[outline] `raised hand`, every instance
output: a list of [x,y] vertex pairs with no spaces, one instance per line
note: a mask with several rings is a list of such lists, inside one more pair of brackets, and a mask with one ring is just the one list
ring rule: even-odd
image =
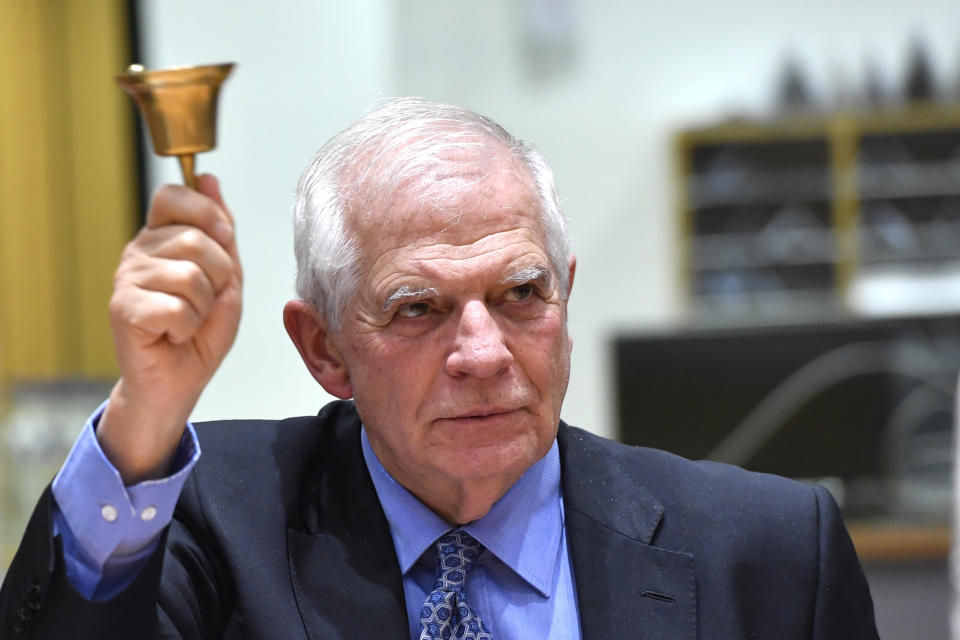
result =
[[209,175],[198,176],[196,192],[181,186],[167,185],[155,191],[145,226],[126,247],[114,277],[114,289],[110,304],[110,318],[121,377],[111,392],[110,401],[96,434],[108,457],[128,484],[166,475],[189,416],[202,391],[232,345],[236,335],[242,308],[242,270],[235,241],[234,221],[222,199],[216,179]]

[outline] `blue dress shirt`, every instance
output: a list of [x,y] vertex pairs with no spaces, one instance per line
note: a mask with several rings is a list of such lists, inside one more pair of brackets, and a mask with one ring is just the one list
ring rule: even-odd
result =
[[[555,441],[548,454],[529,468],[483,518],[461,527],[487,547],[467,577],[466,589],[471,604],[496,640],[544,640],[551,638],[576,640],[580,638],[579,618],[571,563],[565,535],[558,446]],[[420,633],[419,612],[434,584],[436,556],[432,543],[453,527],[427,507],[389,475],[375,456],[364,429],[361,434],[363,454],[381,504],[387,517],[401,569],[411,637],[416,640]]]
[[[564,527],[558,446],[555,442],[547,455],[531,467],[483,518],[463,527],[487,548],[467,578],[471,603],[497,640],[580,639],[580,634],[574,582]],[[188,422],[169,477],[125,487],[119,473],[104,454],[94,432],[106,406],[105,402],[88,420],[52,485],[55,501],[54,532],[62,537],[67,576],[76,590],[89,600],[106,600],[127,586],[155,549],[162,531],[171,520],[174,508],[188,474],[201,456],[194,427]],[[419,639],[419,610],[433,586],[435,570],[434,541],[453,528],[389,476],[371,449],[366,432],[362,431],[363,455],[388,521],[402,572],[411,638]]]

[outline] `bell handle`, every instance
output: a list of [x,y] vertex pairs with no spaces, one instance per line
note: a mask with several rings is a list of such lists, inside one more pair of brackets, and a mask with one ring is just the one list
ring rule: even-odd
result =
[[195,154],[184,154],[178,156],[184,183],[187,187],[193,190],[196,190],[195,166]]

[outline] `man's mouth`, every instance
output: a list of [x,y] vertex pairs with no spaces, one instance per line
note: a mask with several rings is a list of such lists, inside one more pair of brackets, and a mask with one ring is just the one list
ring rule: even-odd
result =
[[480,408],[464,411],[447,419],[459,420],[488,418],[511,413],[518,409],[503,407],[493,407],[491,408]]

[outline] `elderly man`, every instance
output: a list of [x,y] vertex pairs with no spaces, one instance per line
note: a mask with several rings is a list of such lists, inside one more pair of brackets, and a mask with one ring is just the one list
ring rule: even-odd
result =
[[0,636],[35,638],[471,638],[521,639],[572,638],[876,638],[871,601],[862,572],[834,502],[824,490],[712,463],[690,462],[662,452],[624,447],[563,424],[559,415],[568,380],[571,344],[565,319],[576,267],[550,170],[538,153],[488,119],[457,107],[406,99],[387,102],[326,143],[301,178],[295,207],[298,300],[286,304],[283,323],[313,377],[338,400],[313,417],[191,426],[185,421],[233,341],[239,319],[242,275],[230,216],[212,177],[202,177],[196,192],[168,185],[155,194],[145,227],[126,249],[116,275],[111,317],[122,375],[105,406],[92,417],[50,490],[42,497],[2,589]]

